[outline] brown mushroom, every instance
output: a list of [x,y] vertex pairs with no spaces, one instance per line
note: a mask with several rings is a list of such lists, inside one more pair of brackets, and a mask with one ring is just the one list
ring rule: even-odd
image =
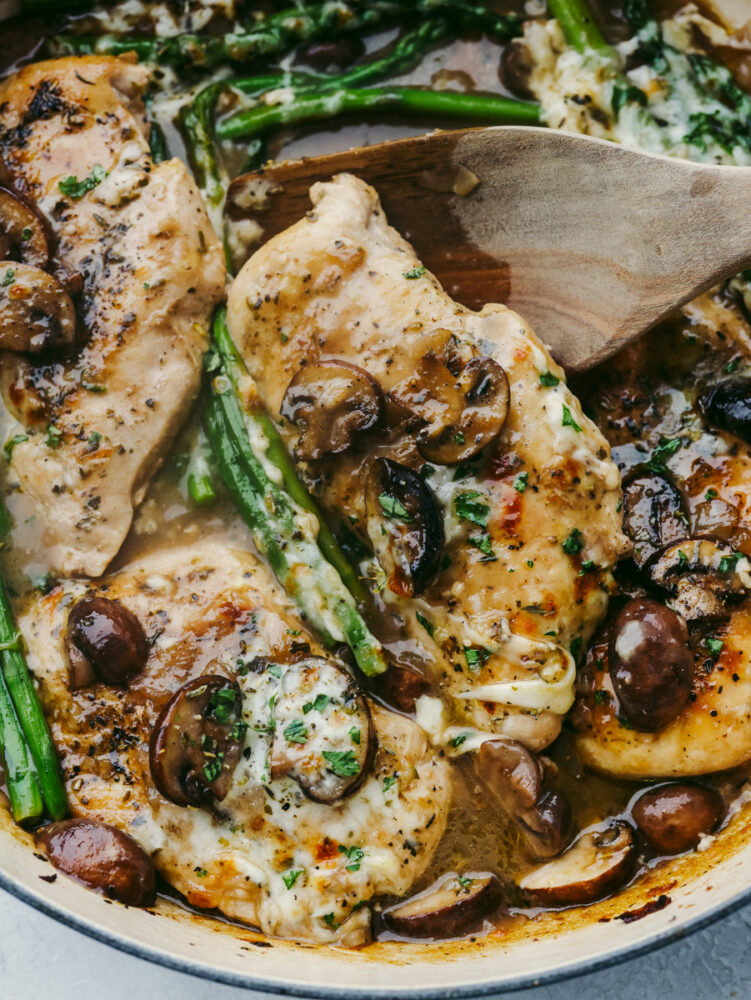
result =
[[155,784],[162,795],[179,805],[211,805],[225,798],[232,786],[233,773],[241,755],[246,728],[241,719],[242,695],[236,683],[221,676],[203,675],[188,682],[179,689],[162,710],[153,729],[150,742],[150,771]]
[[500,737],[484,742],[473,758],[476,772],[485,785],[496,797],[513,818],[525,836],[525,840],[532,854],[537,857],[550,857],[560,852],[571,841],[572,819],[569,803],[565,796],[549,787],[543,762],[517,740]]
[[662,785],[648,790],[641,794],[632,807],[631,813],[638,828],[652,847],[662,855],[675,855],[695,848],[703,835],[711,833],[721,822],[725,813],[724,803],[719,793],[711,788],[682,782]]
[[116,601],[100,596],[87,596],[76,603],[69,613],[66,634],[66,648],[70,665],[70,689],[86,686],[98,680],[109,685],[123,685],[144,669],[148,654],[147,640],[141,623],[127,607]]
[[415,668],[392,663],[384,673],[372,679],[377,694],[389,705],[406,714],[411,714],[415,712],[416,701],[423,695],[429,692],[430,686],[426,677]]
[[689,698],[693,675],[693,656],[689,646],[686,625],[677,614],[658,601],[644,597],[632,599],[624,606],[617,617],[611,633],[609,648],[609,671],[622,714],[634,729],[647,732],[655,732],[665,727],[681,713]]
[[498,909],[502,903],[504,896],[501,884],[497,877],[491,874],[472,874],[461,876],[452,875],[444,878],[424,892],[404,902],[399,903],[384,912],[383,919],[387,928],[403,937],[444,939],[461,936],[477,927],[483,919]]
[[35,210],[10,190],[0,187],[0,261],[15,261],[44,270],[49,266],[50,250],[44,223]]
[[529,49],[522,39],[517,39],[510,42],[504,49],[501,55],[499,70],[499,77],[504,86],[515,95],[525,100],[535,100],[536,96],[530,87],[530,77],[535,64]]
[[638,568],[642,568],[654,554],[670,544],[688,536],[689,532],[688,514],[682,493],[667,475],[647,470],[634,474],[623,482],[623,529],[634,543],[633,558]]
[[708,538],[694,538],[669,546],[651,566],[650,574],[653,583],[669,595],[665,602],[689,623],[726,621],[730,616],[729,605],[740,601],[750,593],[743,576],[738,572],[737,564],[743,558],[729,546]]
[[274,708],[274,732],[270,758],[270,774],[273,779],[288,777],[297,782],[308,798],[324,804],[334,804],[353,794],[366,779],[376,748],[376,738],[367,701],[349,674],[339,665],[322,657],[310,656],[285,666]]
[[625,821],[617,821],[605,829],[582,834],[564,854],[527,874],[518,885],[532,903],[544,906],[567,906],[588,903],[614,892],[628,880],[633,870],[636,854],[632,828]]
[[737,507],[725,500],[717,497],[703,501],[694,510],[693,522],[694,532],[697,536],[709,536],[727,542],[735,534],[740,518],[740,513]]
[[713,426],[733,433],[746,442],[751,444],[751,380],[745,377],[736,376],[715,383],[705,388],[699,398],[699,407],[707,422]]
[[31,265],[9,261],[0,261],[0,349],[32,353],[69,344],[73,341],[76,330],[75,310],[71,299],[57,278]]
[[135,840],[115,827],[93,819],[74,818],[51,824],[37,831],[36,843],[44,849],[54,867],[91,889],[131,906],[152,906],[155,900],[156,888],[155,870],[152,861]]
[[351,447],[357,435],[372,429],[380,422],[383,408],[382,394],[377,382],[365,371],[344,361],[323,361],[316,364],[308,364],[299,370],[288,386],[281,404],[281,415],[299,428],[301,433],[294,450],[297,458],[303,460],[317,460],[326,455],[339,454]]
[[509,387],[505,371],[497,362],[486,356],[472,357],[455,372],[456,366],[450,357],[445,361],[434,354],[426,354],[419,362],[416,373],[391,389],[390,398],[418,421],[417,446],[424,458],[438,464],[456,464],[473,457],[498,436],[505,423],[509,406]]
[[421,593],[433,580],[439,569],[445,539],[442,513],[434,492],[417,473],[392,459],[378,458],[372,464],[365,490],[367,529],[377,559],[386,576],[388,589],[401,596],[413,597]]

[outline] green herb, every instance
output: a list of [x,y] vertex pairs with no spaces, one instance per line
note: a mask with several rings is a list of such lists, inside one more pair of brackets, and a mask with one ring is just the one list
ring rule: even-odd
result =
[[652,470],[660,472],[665,470],[665,458],[675,453],[682,445],[682,440],[678,437],[670,439],[662,437],[658,440],[658,444],[653,450],[648,465]]
[[471,877],[463,876],[457,876],[457,880],[461,887],[466,891],[473,885],[474,881]]
[[426,273],[426,269],[424,265],[419,265],[414,268],[410,270],[403,273],[403,277],[407,279],[416,279],[421,277]]
[[303,744],[307,741],[308,735],[307,729],[302,719],[295,719],[284,729],[284,737],[288,743]]
[[617,720],[620,726],[626,730],[630,730],[633,728],[629,720],[625,717],[619,714],[617,716]]
[[547,371],[540,373],[539,378],[540,384],[545,387],[553,387],[559,385],[560,379],[549,371]]
[[487,532],[477,536],[470,536],[468,539],[469,544],[478,549],[483,553],[485,558],[480,561],[491,561],[495,559],[495,554],[490,537]]
[[46,440],[45,442],[49,448],[56,448],[60,446],[62,434],[61,430],[57,428],[54,424],[47,425]]
[[278,679],[281,678],[282,670],[281,665],[274,663],[268,664],[267,670],[269,674]]
[[397,776],[391,775],[384,778],[383,783],[383,791],[386,792],[398,781]]
[[637,103],[642,106],[647,106],[647,95],[640,89],[632,85],[626,86],[614,86],[611,103],[615,115],[618,116],[621,110],[626,104],[633,103]]
[[9,267],[6,270],[0,283],[0,287],[7,287],[13,284],[15,280],[15,270]]
[[454,508],[457,515],[461,520],[466,520],[479,526],[485,528],[490,514],[490,508],[488,504],[477,500],[478,497],[483,497],[483,494],[478,491],[466,491],[457,495],[454,499]]
[[718,497],[718,492],[713,488],[711,488],[706,491],[705,496],[705,500],[710,501]]
[[229,737],[240,744],[243,740],[248,729],[248,724],[242,721],[237,721],[233,726]]
[[93,452],[97,450],[102,439],[102,433],[93,430],[89,436],[88,441],[89,447],[86,451]]
[[217,779],[220,775],[222,770],[224,758],[224,753],[221,752],[216,755],[215,759],[208,762],[203,769],[206,780],[211,783]]
[[583,560],[581,565],[581,569],[578,576],[583,576],[587,573],[595,569],[596,569],[596,563],[592,560]]
[[4,444],[3,449],[9,462],[10,461],[13,450],[15,446],[28,440],[28,435],[20,433],[10,439]]
[[294,637],[301,635],[301,630],[296,628],[287,628],[286,631],[287,634]]
[[303,869],[290,869],[280,874],[287,889],[291,891],[298,879],[303,873]]
[[596,705],[601,705],[610,702],[610,696],[609,692],[603,689],[598,689],[594,691],[594,699]]
[[426,462],[420,470],[420,474],[423,479],[427,479],[434,475],[435,471],[435,468]]
[[678,550],[679,564],[682,568],[689,564],[689,559],[686,553],[682,550]]
[[31,581],[33,588],[40,591],[41,593],[46,594],[51,591],[55,583],[55,578],[51,572],[48,572],[43,574],[31,577]]
[[415,612],[415,616],[417,621],[428,634],[431,638],[434,636],[435,626],[423,615],[419,612]]
[[209,698],[207,709],[221,725],[228,725],[237,712],[237,692],[232,688],[222,688],[212,692]]
[[459,431],[454,435],[454,442],[462,446],[465,442],[465,438],[463,432]]
[[323,758],[329,763],[329,770],[338,776],[343,777],[348,777],[360,773],[360,765],[356,759],[352,750],[340,751],[328,751],[324,750],[322,753]]
[[28,227],[24,227],[21,234],[21,237],[24,242],[29,240],[32,236],[32,230]]
[[516,491],[520,493],[524,493],[528,485],[528,472],[523,472],[518,475],[513,482],[513,486]]
[[738,368],[740,364],[740,359],[734,359],[725,365],[725,373],[731,373],[735,372]]
[[336,921],[334,912],[331,912],[324,915],[323,918],[326,924],[330,927],[335,930],[339,928],[340,924]]
[[719,656],[725,643],[721,640],[712,638],[706,638],[706,644],[707,648],[713,657]]
[[722,574],[726,574],[735,570],[737,562],[741,557],[738,553],[731,555],[726,555],[721,558],[719,564],[719,570]]
[[398,519],[410,523],[413,519],[404,505],[396,498],[386,493],[382,493],[379,497],[379,503],[385,516],[391,519]]
[[475,670],[484,665],[492,654],[491,650],[481,647],[471,647],[465,646],[463,651],[467,665],[470,670]]
[[204,878],[208,875],[208,871],[204,868],[198,867],[194,867],[194,871],[199,878]]
[[577,423],[572,415],[570,410],[566,404],[562,404],[562,427],[570,426],[578,433],[582,432],[581,426]]
[[74,200],[78,200],[94,188],[108,175],[102,166],[97,164],[92,169],[90,175],[79,182],[76,177],[72,175],[62,180],[58,184],[59,191]]
[[526,566],[530,569],[534,567],[534,560],[528,558],[525,562]]
[[562,543],[563,550],[569,555],[574,555],[580,552],[584,545],[582,534],[578,528],[573,528],[569,535]]
[[341,844],[338,847],[338,852],[344,854],[351,863],[345,867],[348,872],[354,872],[359,870],[361,861],[364,856],[364,852],[362,848],[355,846],[347,847]]
[[330,700],[330,696],[321,693],[317,695],[312,702],[308,702],[303,705],[303,713],[306,714],[313,710],[320,712],[323,712]]
[[465,742],[469,735],[468,733],[464,733],[456,736],[451,741],[451,745],[453,748],[457,748],[461,746]]
[[98,383],[93,383],[81,380],[80,384],[81,388],[91,393],[101,394],[106,392],[107,390],[106,386]]
[[359,746],[361,741],[361,730],[353,726],[349,731],[349,733],[351,740],[354,744]]

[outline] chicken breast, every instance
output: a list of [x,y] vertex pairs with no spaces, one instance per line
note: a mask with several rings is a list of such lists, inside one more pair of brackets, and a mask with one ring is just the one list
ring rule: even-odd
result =
[[0,153],[15,187],[45,215],[57,241],[57,258],[68,271],[84,280],[78,301],[79,345],[71,357],[32,358],[6,353],[0,362],[4,403],[19,423],[13,431],[12,472],[20,487],[34,499],[52,568],[63,573],[101,574],[119,549],[150,478],[197,396],[211,310],[223,294],[225,274],[222,250],[188,169],[177,159],[155,164],[150,154],[140,93],[146,84],[147,70],[126,58],[90,57],[35,63],[0,84]]
[[[293,751],[306,741],[287,725],[301,692],[284,681],[301,656],[327,655],[303,629],[297,613],[264,566],[252,556],[206,541],[200,545],[154,552],[96,585],[68,579],[47,595],[34,597],[18,618],[61,760],[72,814],[108,821],[133,836],[153,858],[157,870],[196,907],[216,908],[267,933],[316,942],[362,943],[368,939],[371,899],[382,894],[405,894],[426,868],[444,831],[451,795],[447,763],[433,754],[416,724],[371,704],[375,756],[357,792],[333,805],[309,800],[292,776],[274,777],[270,759],[277,726]],[[159,712],[181,685],[205,674],[236,679],[242,695],[243,752],[232,772],[229,792],[213,809],[177,805],[157,792],[149,767],[149,740]],[[75,603],[88,594],[119,601],[137,616],[147,635],[149,651],[146,669],[124,689],[100,684],[71,693],[65,642],[66,622]],[[300,710],[297,725],[313,730],[325,709],[311,691],[311,703]],[[359,729],[357,746],[368,737]]]
[[[355,365],[378,383],[389,409],[409,392],[410,381],[426,356],[446,348],[495,362],[504,368],[510,388],[510,407],[502,432],[473,461],[426,462],[416,446],[416,431],[398,417],[331,459],[302,466],[325,509],[359,533],[361,542],[377,544],[381,528],[368,523],[364,488],[375,457],[388,457],[419,473],[438,504],[445,538],[438,575],[418,594],[402,594],[372,558],[362,564],[377,591],[401,624],[391,653],[424,663],[444,699],[420,698],[418,719],[451,753],[474,749],[491,734],[503,733],[539,750],[554,739],[572,702],[576,655],[605,612],[612,581],[610,568],[627,547],[620,525],[618,475],[607,444],[566,386],[563,373],[521,318],[501,305],[489,305],[477,314],[455,303],[418,261],[412,247],[387,223],[375,192],[362,181],[343,174],[311,190],[313,209],[302,221],[269,241],[245,264],[229,291],[228,324],[263,400],[293,450],[299,444],[299,428],[279,417],[288,385],[306,366],[337,360]],[[390,515],[407,521],[413,517],[391,504]],[[426,544],[440,545],[438,529]]]

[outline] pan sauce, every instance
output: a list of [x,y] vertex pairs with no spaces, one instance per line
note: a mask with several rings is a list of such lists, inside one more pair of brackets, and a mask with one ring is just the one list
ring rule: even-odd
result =
[[[575,388],[614,449],[614,457],[624,474],[643,463],[664,438],[674,440],[679,430],[698,420],[694,388],[697,379],[742,370],[751,342],[751,329],[737,300],[724,290],[704,297],[650,336],[649,344],[639,344],[585,378]],[[201,435],[193,418],[152,485],[114,567],[121,566],[166,543],[209,537],[223,544],[249,545],[248,532],[224,493],[209,511],[196,511],[187,497],[187,461]],[[453,773],[454,801],[446,833],[427,872],[415,888],[419,891],[448,871],[496,871],[510,887],[531,865],[520,849],[518,830],[511,822],[499,822],[498,809],[478,783],[467,761],[458,761]],[[641,785],[600,777],[583,766],[569,726],[547,752],[559,769],[557,781],[571,802],[577,830],[610,816],[627,815],[629,803]],[[43,546],[35,535],[33,512],[22,494],[11,491],[7,504],[14,521],[13,545],[4,555],[4,570],[21,598],[31,576],[38,581],[47,571]],[[717,450],[711,439],[719,435],[696,433],[666,458],[667,467],[683,481],[692,477],[691,507],[696,508],[715,483],[722,489],[722,447]],[[350,146],[353,131],[362,142],[362,126],[352,126],[334,135],[296,137],[278,150],[280,155],[329,151],[328,141]],[[744,767],[704,780],[718,789],[730,811],[748,776]],[[474,65],[479,50],[486,65],[487,42],[449,46],[443,59],[453,67]],[[517,918],[514,913],[533,914],[511,890],[511,914],[499,918],[501,928]],[[751,552],[742,517],[734,543],[740,552]],[[404,133],[369,125],[367,135],[380,139]],[[386,646],[397,661],[410,654],[397,639]],[[655,854],[645,848],[640,857],[639,871],[654,867]],[[624,570],[620,585],[628,594],[634,582]],[[721,659],[713,661],[713,670],[725,669]],[[480,82],[490,89],[484,72]]]

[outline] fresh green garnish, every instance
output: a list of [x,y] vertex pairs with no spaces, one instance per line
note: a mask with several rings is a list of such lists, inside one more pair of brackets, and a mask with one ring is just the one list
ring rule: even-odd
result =
[[710,501],[718,497],[718,492],[713,488],[711,488],[706,491],[705,496],[705,500]]
[[82,380],[80,383],[81,388],[90,393],[101,394],[106,392],[108,388],[104,385],[99,383],[94,383]]
[[706,638],[706,644],[707,648],[711,655],[715,657],[719,655],[723,649],[724,643],[722,640],[711,638]]
[[457,748],[461,746],[465,742],[469,735],[468,733],[458,735],[451,740],[451,745],[453,748]]
[[483,553],[484,557],[481,561],[490,561],[496,559],[495,554],[490,537],[487,532],[481,535],[475,536],[470,536],[468,539],[469,544],[478,549]]
[[328,926],[334,930],[338,929],[340,925],[336,920],[333,911],[324,915],[323,918],[325,922]]
[[419,612],[415,612],[415,616],[417,621],[428,634],[431,638],[434,636],[435,626],[423,615]]
[[0,287],[7,287],[13,284],[15,280],[15,272],[14,268],[8,267],[5,272],[1,281],[0,282]]
[[303,744],[307,741],[308,735],[307,728],[302,719],[295,719],[284,729],[284,737],[288,743]]
[[199,867],[195,867],[194,870],[195,873],[198,877],[203,878],[207,877],[208,871],[204,868]]
[[581,533],[578,528],[573,528],[569,535],[562,543],[562,547],[565,552],[570,555],[574,555],[580,552],[585,544]]
[[62,431],[53,424],[49,424],[47,428],[45,443],[51,448],[56,448],[60,446],[62,435]]
[[662,437],[658,440],[658,444],[653,450],[648,465],[653,471],[661,472],[665,470],[665,458],[674,454],[682,445],[682,440],[678,437],[670,439]]
[[578,433],[582,432],[581,426],[577,423],[566,404],[562,404],[562,427],[570,426]]
[[610,702],[610,693],[603,689],[596,689],[594,692],[594,699],[596,705],[601,705]]
[[742,557],[737,553],[735,554],[722,556],[719,563],[719,570],[722,574],[726,574],[735,570],[737,562]]
[[412,269],[403,273],[403,277],[407,279],[416,279],[421,277],[426,273],[426,269],[424,265],[418,265]]
[[224,753],[221,752],[216,754],[216,757],[208,762],[203,769],[206,780],[211,783],[217,779],[220,775],[222,770],[224,758]]
[[361,861],[364,856],[364,850],[358,846],[347,847],[339,843],[338,852],[344,854],[350,862],[346,867],[346,871],[354,872],[359,870]]
[[352,742],[356,745],[360,745],[361,739],[361,732],[359,728],[353,727],[349,730],[349,734]]
[[10,461],[13,450],[15,446],[28,440],[28,435],[20,433],[10,439],[4,444],[3,449],[8,460]]
[[360,773],[360,765],[356,759],[352,750],[340,751],[328,751],[324,750],[322,753],[323,758],[328,762],[330,770],[339,777],[348,777]]
[[108,175],[102,166],[97,164],[92,169],[90,175],[79,182],[75,176],[71,175],[59,182],[58,187],[61,193],[74,200],[78,200],[95,188]]
[[584,639],[580,636],[573,639],[570,645],[569,650],[575,662],[578,662],[579,657]]
[[236,713],[237,705],[237,694],[234,689],[229,687],[212,691],[207,705],[207,709],[221,725],[228,725]]
[[281,678],[282,670],[281,665],[274,663],[270,663],[267,668],[268,673],[277,679]]
[[413,519],[406,507],[396,498],[386,493],[381,493],[378,499],[382,510],[386,518],[402,520],[410,523]]
[[475,879],[465,876],[457,876],[457,880],[461,887],[466,891],[473,885]]
[[291,890],[294,886],[299,878],[303,873],[303,869],[290,869],[280,874],[287,889]]
[[24,227],[21,234],[22,241],[27,242],[32,236],[32,230],[28,227]]
[[479,497],[485,496],[478,491],[465,491],[454,497],[454,508],[457,515],[460,519],[465,520],[485,528],[490,514],[490,507],[487,503],[478,501]]
[[560,379],[549,371],[547,371],[540,373],[539,378],[540,384],[545,387],[553,387],[559,385]]
[[513,486],[516,491],[523,494],[526,490],[528,485],[528,472],[523,472],[518,475],[513,482]]
[[471,670],[479,669],[492,655],[492,651],[486,648],[480,647],[471,647],[465,646],[463,652],[468,668]]
[[384,778],[383,783],[383,791],[386,792],[398,781],[397,776],[391,775]]
[[306,714],[313,710],[320,712],[323,712],[331,699],[327,694],[319,693],[312,702],[308,702],[303,705],[303,713]]

